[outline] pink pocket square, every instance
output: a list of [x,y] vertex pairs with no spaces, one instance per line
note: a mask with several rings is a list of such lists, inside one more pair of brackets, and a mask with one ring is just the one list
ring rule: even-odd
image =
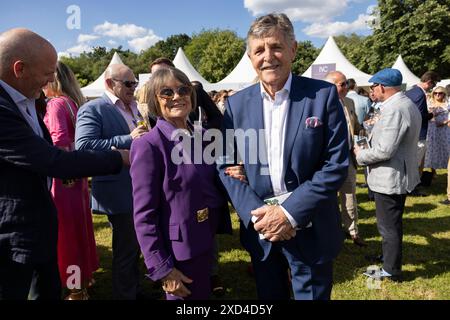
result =
[[305,122],[306,128],[314,128],[322,126],[323,124],[319,118],[314,116],[306,119]]

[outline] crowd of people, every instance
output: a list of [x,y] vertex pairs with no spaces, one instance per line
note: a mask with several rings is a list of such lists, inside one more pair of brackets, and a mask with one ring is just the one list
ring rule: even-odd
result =
[[[50,299],[87,300],[99,265],[91,213],[106,215],[112,230],[112,287],[114,299],[133,300],[142,296],[139,260],[143,256],[149,278],[162,286],[166,300],[205,300],[225,293],[218,273],[220,247],[215,235],[232,233],[229,202],[239,216],[241,243],[251,256],[251,271],[255,281],[258,299],[329,300],[333,284],[333,262],[341,251],[344,235],[361,248],[368,246],[358,228],[358,205],[356,195],[356,179],[358,168],[363,166],[369,195],[375,200],[377,225],[382,241],[381,268],[365,273],[367,277],[402,281],[402,219],[407,195],[425,195],[419,187],[423,169],[450,169],[450,122],[449,87],[436,87],[440,75],[432,71],[426,72],[417,86],[403,93],[401,73],[395,69],[382,69],[371,77],[369,93],[338,70],[326,74],[325,81],[296,76],[291,70],[297,47],[292,23],[285,14],[269,14],[256,18],[247,34],[248,55],[258,76],[254,85],[239,91],[205,92],[200,82],[193,82],[168,59],[162,57],[148,64],[153,77],[137,91],[138,81],[127,65],[113,64],[106,69],[104,96],[86,102],[73,73],[64,63],[58,61],[54,46],[37,34],[27,29],[12,29],[0,34],[0,300]],[[211,139],[202,139],[209,132],[223,132],[212,163],[202,156],[211,148]],[[262,130],[254,139],[240,139],[238,132],[248,134]],[[450,205],[450,183],[442,205]],[[68,289],[68,296],[62,297],[62,289]]]

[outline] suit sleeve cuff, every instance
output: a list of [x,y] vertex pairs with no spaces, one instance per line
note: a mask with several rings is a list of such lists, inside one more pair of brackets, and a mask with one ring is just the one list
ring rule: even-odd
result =
[[282,205],[280,206],[283,212],[289,221],[293,228],[295,228],[299,225],[298,224],[295,220],[283,206]]

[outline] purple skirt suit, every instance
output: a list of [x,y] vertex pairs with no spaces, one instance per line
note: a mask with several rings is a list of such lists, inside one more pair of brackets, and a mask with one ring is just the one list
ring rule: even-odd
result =
[[[133,141],[131,148],[131,167],[130,172],[132,179],[135,230],[148,271],[148,277],[155,281],[162,279],[175,267],[192,280],[192,284],[184,284],[193,293],[186,300],[208,299],[211,292],[209,279],[212,260],[214,237],[217,232],[231,233],[231,224],[225,192],[218,179],[215,165],[201,162],[201,164],[187,163],[176,164],[171,158],[175,146],[180,147],[180,141],[172,141],[171,136],[176,129],[171,123],[159,118],[155,127],[142,137]],[[183,298],[167,295],[167,300],[178,300]]]

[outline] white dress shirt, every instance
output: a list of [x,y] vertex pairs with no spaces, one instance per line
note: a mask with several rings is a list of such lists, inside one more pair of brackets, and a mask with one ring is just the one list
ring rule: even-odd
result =
[[[286,170],[284,160],[284,147],[286,132],[288,111],[291,102],[289,97],[291,89],[292,78],[292,74],[290,74],[283,88],[279,91],[275,93],[275,99],[272,99],[270,95],[266,92],[262,83],[260,85],[263,102],[263,113],[265,134],[266,146],[268,161],[270,177],[275,197],[288,192],[284,180]],[[281,204],[282,210],[294,228],[297,226],[297,223],[293,218]],[[252,217],[252,221],[256,222],[256,217]]]
[[35,104],[35,99],[30,99],[26,97],[21,93],[0,79],[0,83],[5,90],[11,97],[16,105],[18,106],[19,110],[22,114],[27,122],[36,134],[43,138],[43,133],[42,129],[39,124]]

